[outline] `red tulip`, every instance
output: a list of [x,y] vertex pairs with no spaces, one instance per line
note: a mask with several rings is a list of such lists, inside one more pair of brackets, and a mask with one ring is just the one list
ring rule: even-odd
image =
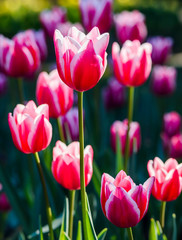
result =
[[62,35],[58,30],[55,31],[54,40],[55,49],[56,55],[57,66],[59,74],[61,78],[67,85],[75,90],[82,92],[90,89],[95,86],[102,76],[105,70],[107,63],[106,55],[107,56],[106,50],[109,40],[109,34],[107,33],[100,35],[99,31],[97,27],[95,27],[86,35],[78,30],[78,29],[74,27],[69,30],[68,36],[64,37]]
[[80,31],[84,32],[84,30],[83,26],[79,23],[74,23],[74,24],[70,22],[66,22],[64,23],[58,24],[56,28],[57,29],[58,29],[63,36],[63,37],[67,36],[70,28],[75,27]]
[[5,193],[3,192],[1,193],[0,194],[0,211],[5,212],[9,211],[11,208],[11,206],[7,197]]
[[155,36],[157,37],[152,37],[148,39],[148,42],[152,44],[152,60],[153,64],[161,64],[165,63],[165,62],[171,51],[172,50],[173,42],[172,38],[168,37],[164,38],[165,37]]
[[147,165],[149,176],[155,176],[155,180],[153,190],[152,188],[152,193],[156,199],[163,201],[170,201],[174,200],[178,197],[181,192],[182,188],[182,164],[177,165],[179,164],[176,160],[172,158],[168,159],[164,164],[161,159],[155,156],[154,160],[150,160]]
[[73,90],[63,83],[58,74],[57,70],[53,70],[49,75],[45,72],[41,72],[39,75],[36,88],[36,95],[37,101],[39,105],[42,104],[47,103],[49,106],[49,113],[50,117],[57,118],[60,116],[65,115],[72,106],[73,104]]
[[2,95],[6,92],[8,85],[8,80],[6,76],[7,75],[5,75],[2,73],[0,73],[0,95]]
[[105,88],[104,87],[102,92],[103,98],[104,103],[107,109],[111,109],[115,107],[119,107],[123,105],[125,103],[126,97],[125,90],[126,90],[124,86],[120,83],[113,77],[108,80],[108,84]]
[[94,26],[98,27],[100,32],[102,33],[107,32],[109,31],[112,24],[112,0],[80,0],[80,8],[82,20],[84,26],[89,33]]
[[175,135],[180,133],[181,121],[181,117],[177,112],[173,111],[174,112],[171,112],[164,114],[163,119],[163,129],[166,134],[170,137],[174,136]]
[[63,8],[57,7],[53,7],[53,9],[51,10],[45,10],[40,13],[40,21],[47,35],[52,38],[54,34],[55,29],[56,29],[58,24],[64,23],[66,20],[66,10]]
[[147,29],[145,23],[145,17],[143,14],[136,10],[135,10],[131,12],[125,11],[121,12],[120,14],[116,14],[114,18],[115,23],[116,27],[116,31],[118,39],[120,43],[124,43],[127,40],[132,40],[130,41],[136,40],[140,40],[138,41],[143,42],[145,39],[147,35]]
[[139,41],[137,40],[131,41],[127,40],[124,44],[121,50],[117,42],[113,43],[112,48],[112,53],[114,72],[116,77],[118,81],[127,86],[134,87],[142,85],[147,79],[150,73],[151,69],[152,62],[151,61],[151,51],[152,49],[150,44],[149,43],[145,43],[141,45]]
[[[57,182],[61,184],[64,188],[66,188],[70,190],[76,190],[80,189],[80,157],[79,142],[73,142],[69,145],[67,146],[62,142],[57,140],[56,145],[53,149],[53,154],[52,171],[53,175]],[[85,183],[86,187],[89,183],[91,179],[93,171],[92,167],[93,157],[93,150],[92,148],[89,144],[84,150],[85,181]]]
[[41,61],[44,61],[46,59],[47,55],[47,46],[46,41],[45,34],[43,30],[38,30],[40,31],[34,31],[35,39],[37,45],[39,49]]
[[40,105],[38,108],[33,101],[29,101],[25,106],[21,104],[18,104],[14,110],[13,115],[9,112],[8,119],[9,125],[14,143],[17,148],[21,151],[28,154],[29,153],[33,153],[38,152],[46,148],[50,143],[52,136],[52,127],[49,121],[49,112],[48,105],[46,104]]
[[169,95],[173,93],[175,91],[176,87],[176,69],[172,67],[161,66],[157,65],[159,66],[154,66],[152,73],[152,91],[157,95]]
[[[122,153],[124,156],[126,144],[126,140],[128,125],[128,121],[126,118],[123,122],[119,121],[115,121],[112,125],[110,129],[111,139],[111,145],[114,151],[116,151],[116,147],[117,133],[119,136],[121,147]],[[130,123],[129,138],[129,143],[130,155],[132,155],[133,151],[134,140],[135,142],[136,140],[136,151],[138,151],[140,147],[141,143],[141,139],[140,126],[138,122],[132,122]]]
[[115,179],[108,174],[104,173],[102,176],[101,187],[101,204],[104,215],[108,218],[109,221],[118,227],[125,228],[132,227],[136,225],[143,217],[146,213],[148,209],[149,201],[151,192],[154,182],[154,177],[149,178],[142,186],[141,184],[137,186],[129,176],[128,177],[122,169],[118,174]]

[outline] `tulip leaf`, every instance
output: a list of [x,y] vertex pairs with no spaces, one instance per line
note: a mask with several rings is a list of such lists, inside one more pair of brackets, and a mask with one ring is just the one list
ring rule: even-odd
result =
[[104,228],[98,235],[98,237],[97,235],[98,240],[104,240],[106,236],[107,232],[107,228]]
[[116,176],[121,170],[121,168],[122,170],[124,166],[123,165],[123,159],[122,152],[121,148],[122,150],[120,138],[118,133],[117,131],[116,138]]
[[44,240],[42,228],[41,220],[41,216],[40,215],[39,222],[39,228],[40,236],[40,240]]
[[59,240],[65,240],[69,239],[68,235],[66,234],[68,234],[69,218],[69,205],[68,198],[66,198],[65,201],[65,206],[63,214],[63,219],[61,228],[60,233]]
[[82,230],[81,221],[78,221],[78,225],[77,234],[76,240],[82,240]]
[[172,240],[177,240],[177,232],[176,219],[176,214],[173,213],[172,215],[173,221],[173,229]]
[[149,240],[158,240],[157,231],[157,229],[155,221],[152,217],[151,219],[149,231]]
[[101,181],[101,174],[99,169],[95,161],[93,161],[93,175],[92,180],[96,191],[98,195],[99,197],[100,195]]

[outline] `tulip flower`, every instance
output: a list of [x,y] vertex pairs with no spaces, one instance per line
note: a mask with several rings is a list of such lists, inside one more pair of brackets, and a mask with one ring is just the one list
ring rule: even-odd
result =
[[2,95],[6,92],[8,85],[8,80],[6,76],[7,75],[5,75],[2,73],[0,73],[0,95]]
[[7,197],[5,193],[3,192],[1,193],[0,194],[0,211],[5,212],[9,211],[11,208],[11,206]]
[[161,96],[165,95],[169,95],[173,93],[175,91],[176,87],[176,69],[172,67],[161,66],[157,65],[158,66],[154,66],[152,73],[152,82],[151,87],[153,92],[157,95]]
[[169,155],[170,157],[179,159],[182,158],[182,134],[179,134],[172,136],[169,142]]
[[143,84],[147,79],[150,73],[151,69],[151,54],[152,48],[150,44],[149,43],[145,43],[141,45],[139,41],[137,40],[131,41],[127,40],[124,44],[121,50],[120,49],[119,44],[115,42],[112,46],[112,53],[114,72],[116,77],[119,82],[126,86],[133,87],[139,86]]
[[75,90],[82,92],[90,89],[95,86],[102,76],[105,70],[107,63],[106,55],[107,56],[106,50],[109,40],[109,34],[107,33],[100,35],[99,31],[97,27],[95,27],[86,35],[78,30],[77,28],[73,27],[69,31],[68,36],[64,37],[62,35],[58,30],[55,31],[54,40],[55,49],[58,72],[60,76],[64,83]]
[[53,9],[51,10],[45,10],[40,13],[40,21],[47,35],[52,38],[54,34],[55,29],[56,29],[58,24],[64,23],[66,20],[66,10],[63,8],[57,7],[53,7]]
[[[80,189],[80,151],[79,142],[73,142],[69,145],[67,146],[62,142],[57,140],[56,145],[53,149],[53,154],[52,171],[53,175],[57,182],[61,184],[64,188],[66,188],[70,190],[75,190]],[[92,148],[89,144],[84,150],[84,159],[85,183],[86,187],[88,185],[91,179],[93,171],[92,167],[93,157],[93,150]]]
[[152,193],[156,199],[163,201],[170,201],[174,200],[178,197],[181,192],[182,188],[182,164],[178,164],[176,160],[172,158],[168,159],[164,164],[161,159],[155,156],[154,160],[150,160],[147,165],[147,169],[149,174],[149,176],[155,176],[155,180],[153,190],[152,188]]
[[56,69],[49,73],[43,72],[40,73],[37,82],[36,91],[36,95],[37,101],[39,105],[44,103],[48,104],[49,108],[49,113],[50,117],[57,118],[66,114],[73,104],[73,90],[66,85],[66,84],[62,82]]
[[29,101],[25,106],[21,104],[18,104],[15,108],[13,112],[13,116],[10,112],[8,116],[8,121],[14,143],[17,148],[21,151],[28,154],[29,153],[35,153],[40,151],[46,148],[50,143],[52,136],[52,127],[49,121],[49,112],[48,105],[46,104],[40,105],[38,108],[33,101]]
[[123,44],[126,40],[132,40],[130,41],[136,40],[140,40],[138,41],[143,42],[145,39],[147,35],[147,29],[145,23],[145,17],[143,14],[136,10],[135,10],[131,12],[125,11],[121,12],[120,14],[116,14],[114,17],[114,21],[116,26],[116,31],[119,42]]
[[119,107],[123,105],[125,103],[126,97],[126,90],[124,86],[120,83],[113,77],[108,80],[108,85],[104,88],[103,89],[102,94],[104,103],[107,109],[111,109],[115,107]]
[[143,185],[136,185],[130,177],[126,175],[126,174],[122,169],[117,175],[115,179],[108,174],[104,173],[102,176],[101,185],[101,204],[104,215],[108,218],[109,221],[118,227],[123,228],[127,228],[135,226],[143,217],[146,213],[148,209],[149,201],[151,192],[154,182],[154,177],[149,178]]
[[84,30],[83,26],[79,23],[74,23],[74,24],[70,22],[66,22],[64,23],[58,24],[56,28],[57,29],[60,31],[63,36],[63,37],[67,36],[70,28],[75,27],[80,31],[84,32]]
[[80,0],[80,8],[82,20],[82,22],[84,26],[89,33],[94,26],[98,27],[100,32],[102,33],[107,32],[109,31],[112,24],[112,0]]
[[167,37],[155,36],[157,37],[152,37],[148,39],[148,41],[152,46],[152,60],[153,64],[164,64],[167,59],[167,58],[171,51],[172,50],[173,42],[172,38],[168,37]]
[[164,113],[163,120],[163,131],[170,137],[174,136],[175,135],[180,133],[181,121],[181,117],[177,112],[173,111],[165,114]]
[[38,30],[40,31],[34,31],[35,39],[37,45],[39,49],[40,54],[40,58],[42,62],[43,61],[46,59],[47,55],[47,46],[46,41],[45,34],[43,30]]
[[[116,153],[116,146],[117,134],[118,134],[120,141],[122,153],[122,155],[124,155],[126,146],[126,142],[128,126],[128,121],[126,118],[123,122],[119,121],[115,121],[112,125],[110,129],[111,139],[111,144],[112,148]],[[135,142],[136,140],[136,151],[138,151],[140,147],[141,143],[141,139],[140,126],[138,122],[132,122],[130,123],[129,138],[129,152],[130,156],[132,155],[133,151],[134,140]]]

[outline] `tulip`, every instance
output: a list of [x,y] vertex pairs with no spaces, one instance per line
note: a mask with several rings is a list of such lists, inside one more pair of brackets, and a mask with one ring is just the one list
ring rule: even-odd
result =
[[140,40],[138,41],[143,42],[145,39],[147,35],[147,29],[145,23],[145,17],[143,14],[136,10],[135,10],[131,12],[125,11],[121,12],[120,14],[116,14],[114,17],[114,21],[116,26],[116,31],[119,42],[123,44],[126,40],[132,40],[130,41],[136,40]]
[[153,92],[157,95],[169,95],[173,93],[175,91],[176,87],[176,69],[172,67],[161,66],[157,65],[159,66],[154,66],[152,73],[152,85],[151,87]]
[[64,23],[66,20],[66,10],[63,8],[57,7],[53,7],[53,9],[51,10],[45,10],[40,13],[40,21],[47,35],[52,38],[54,34],[55,29],[56,29],[58,24]]
[[163,131],[170,137],[174,136],[175,135],[180,133],[181,121],[181,117],[177,112],[173,111],[174,112],[171,112],[164,114],[163,119]]
[[152,44],[152,60],[153,64],[161,64],[165,63],[166,60],[172,49],[173,43],[173,42],[172,38],[168,37],[164,38],[165,37],[155,36],[157,37],[152,37],[148,39],[148,42]]
[[37,45],[39,49],[41,61],[44,61],[46,59],[47,55],[47,46],[46,41],[45,34],[43,30],[38,30],[40,31],[34,31],[35,36],[35,40]]
[[170,201],[174,200],[178,197],[181,192],[182,188],[182,164],[178,164],[176,160],[172,158],[168,159],[164,164],[161,159],[155,156],[154,160],[150,160],[147,165],[147,169],[150,177],[155,175],[155,180],[153,190],[152,188],[152,193],[155,198],[162,201]]
[[131,41],[127,40],[124,44],[121,50],[117,42],[113,43],[112,48],[112,53],[114,72],[116,77],[119,82],[126,86],[133,87],[139,86],[143,84],[147,79],[150,73],[151,69],[151,53],[152,49],[150,44],[149,43],[145,43],[141,45],[139,41],[137,40]]
[[69,30],[68,36],[64,37],[62,35],[58,30],[55,31],[54,40],[55,49],[57,66],[60,77],[63,81],[67,85],[77,91],[82,92],[90,89],[95,86],[102,76],[105,70],[107,63],[106,55],[107,56],[106,50],[109,40],[109,34],[107,33],[100,35],[99,31],[97,27],[95,27],[86,35],[78,30],[77,28],[73,27]]
[[79,108],[75,107],[71,109],[67,112],[67,114],[62,117],[62,123],[64,131],[64,134],[66,138],[67,136],[66,132],[67,133],[68,133],[70,138],[71,138],[72,141],[78,141],[79,139],[79,124],[78,113],[78,109]]
[[111,109],[115,107],[119,107],[123,105],[125,103],[126,97],[126,91],[125,87],[121,84],[113,77],[109,79],[108,84],[105,88],[103,88],[102,94],[104,103],[106,108],[109,109]]
[[[112,125],[110,129],[111,139],[111,144],[112,148],[116,153],[116,146],[117,134],[118,134],[120,141],[122,153],[122,155],[124,155],[126,146],[126,141],[128,126],[128,121],[126,118],[123,122],[119,121],[115,121]],[[138,152],[139,149],[141,144],[141,139],[140,126],[138,122],[132,122],[130,123],[129,138],[129,152],[130,156],[132,155],[133,151],[134,141],[136,141],[136,151]]]
[[173,136],[172,137],[169,142],[169,156],[173,158],[178,158],[176,159],[182,158],[182,134],[178,134]]
[[3,192],[1,193],[0,194],[0,211],[5,212],[9,211],[11,208],[11,206],[7,197],[5,193]]
[[80,8],[82,20],[82,22],[84,26],[89,33],[94,26],[98,27],[100,32],[102,33],[107,32],[109,31],[112,24],[112,0],[80,0]]
[[122,169],[117,175],[115,179],[108,174],[104,173],[102,176],[101,185],[101,204],[104,215],[108,218],[109,221],[118,227],[125,228],[133,227],[143,218],[146,213],[148,209],[149,201],[151,192],[154,182],[154,177],[149,178],[142,186],[141,184],[137,186],[129,176],[128,177]]
[[70,28],[75,27],[80,31],[84,32],[84,30],[83,26],[79,23],[74,23],[74,24],[70,22],[66,22],[64,23],[58,24],[56,28],[57,29],[60,31],[63,36],[63,37],[67,36]]
[[66,114],[72,106],[73,104],[73,90],[63,83],[58,74],[57,70],[53,70],[50,74],[43,72],[40,73],[37,82],[36,91],[36,95],[37,101],[39,105],[44,103],[48,104],[49,108],[49,113],[50,117],[57,118]]
[[8,116],[8,121],[14,143],[17,148],[21,151],[28,154],[29,153],[35,153],[40,151],[46,148],[50,143],[52,136],[52,127],[49,121],[49,112],[48,105],[46,104],[40,105],[38,108],[33,101],[29,101],[25,106],[21,104],[18,104],[14,110],[13,115],[10,112]]
[[6,76],[7,75],[5,75],[2,73],[0,73],[0,95],[4,94],[6,92],[8,85],[8,80]]
[[[53,154],[52,171],[53,175],[57,182],[61,184],[64,188],[66,188],[70,190],[76,190],[80,189],[80,151],[79,142],[73,142],[69,145],[67,146],[62,142],[57,140],[56,145],[53,149]],[[84,150],[84,159],[85,183],[86,187],[88,185],[92,177],[93,169],[92,170],[93,154],[93,150],[92,148],[89,144]]]

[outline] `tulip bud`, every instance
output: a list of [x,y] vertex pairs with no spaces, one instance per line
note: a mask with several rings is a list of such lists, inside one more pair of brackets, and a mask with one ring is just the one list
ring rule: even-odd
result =
[[161,201],[170,201],[174,200],[178,197],[181,192],[182,188],[182,164],[177,165],[179,164],[176,160],[172,158],[168,159],[164,164],[161,159],[155,156],[154,160],[150,160],[147,165],[147,169],[150,177],[153,176],[155,177],[154,188],[153,186],[152,192],[153,196],[157,199]]
[[175,135],[180,133],[181,121],[181,117],[177,112],[173,111],[174,112],[171,112],[164,114],[163,119],[163,129],[166,134],[170,137],[174,136]]
[[122,44],[127,40],[132,40],[130,41],[136,40],[140,40],[138,41],[143,42],[145,39],[147,35],[147,29],[145,23],[145,17],[143,14],[136,10],[135,10],[131,12],[125,11],[121,12],[120,14],[116,14],[114,17],[114,21],[116,26],[116,31],[119,42]]
[[11,206],[7,197],[5,193],[3,192],[1,193],[0,194],[0,211],[5,212],[9,211],[11,208]]
[[[56,145],[53,149],[53,154],[52,171],[53,175],[57,182],[61,184],[64,188],[66,188],[70,190],[76,190],[80,189],[80,151],[79,142],[73,142],[69,145],[67,146],[62,142],[57,140]],[[92,177],[93,170],[92,166],[93,158],[93,150],[92,148],[89,144],[84,150],[84,161],[85,181],[85,185],[86,187],[89,183]]]
[[171,51],[172,50],[173,42],[172,38],[168,37],[164,38],[165,37],[155,36],[157,37],[152,37],[148,39],[148,42],[151,43],[152,47],[152,60],[153,64],[164,64],[167,59],[167,58]]
[[154,66],[152,73],[152,85],[151,87],[153,92],[157,95],[169,95],[173,93],[175,91],[176,87],[176,69],[172,67],[160,66]]
[[[118,134],[120,141],[121,145],[122,155],[126,154],[125,153],[126,141],[128,125],[128,121],[126,118],[123,122],[119,121],[115,121],[112,125],[110,129],[111,139],[111,144],[113,151],[117,152],[116,151],[116,147],[117,135]],[[129,142],[130,156],[132,155],[133,151],[134,140],[135,142],[136,140],[136,151],[138,152],[139,149],[141,144],[141,139],[140,126],[138,122],[132,122],[130,123],[129,138]]]
[[182,134],[176,134],[178,135],[174,135],[170,140],[169,145],[169,156],[173,158],[178,158],[176,159],[182,158]]
[[126,90],[124,86],[120,83],[113,77],[109,79],[108,84],[104,89],[103,87],[102,95],[105,106],[107,109],[111,109],[115,107],[119,107],[123,105],[125,103],[126,97]]
[[7,75],[5,75],[2,73],[0,73],[0,95],[2,95],[6,92],[8,85],[8,80],[6,76]]

